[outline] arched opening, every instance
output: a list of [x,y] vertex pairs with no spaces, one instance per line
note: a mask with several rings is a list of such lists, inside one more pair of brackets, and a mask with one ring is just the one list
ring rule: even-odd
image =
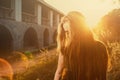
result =
[[57,39],[57,30],[55,30],[53,36],[53,43],[56,43]]
[[49,44],[49,33],[48,29],[45,29],[44,34],[44,46],[48,46]]
[[7,55],[4,53],[9,53],[13,51],[13,39],[11,34],[9,30],[4,26],[0,24],[0,56],[2,56]]
[[24,37],[24,41],[23,46],[24,44],[24,49],[27,50],[38,49],[38,39],[36,31],[32,28],[29,28],[25,33]]

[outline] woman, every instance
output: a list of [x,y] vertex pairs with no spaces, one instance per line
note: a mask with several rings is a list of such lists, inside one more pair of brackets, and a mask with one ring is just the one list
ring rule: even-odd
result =
[[60,23],[58,27],[58,34],[57,38],[58,50],[59,54],[58,65],[55,75],[54,80],[106,80],[106,74],[108,61],[108,57],[107,52],[105,46],[101,43],[97,41],[94,40],[93,37],[92,33],[86,25],[84,17],[81,13],[77,12],[71,12],[64,16]]

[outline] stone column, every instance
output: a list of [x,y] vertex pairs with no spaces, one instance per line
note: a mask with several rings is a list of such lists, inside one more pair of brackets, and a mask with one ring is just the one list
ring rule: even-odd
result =
[[60,15],[58,13],[57,15],[57,25],[58,25],[60,21],[59,18],[60,20]]
[[15,0],[11,0],[11,4],[12,14],[11,16],[14,20],[15,18],[15,14],[14,9],[15,11]]
[[15,0],[15,20],[18,21],[22,21],[22,0]]
[[37,13],[38,17],[37,23],[40,25],[41,25],[42,17],[42,8],[40,4],[38,6],[38,15]]
[[53,27],[53,11],[51,9],[50,14],[50,26]]

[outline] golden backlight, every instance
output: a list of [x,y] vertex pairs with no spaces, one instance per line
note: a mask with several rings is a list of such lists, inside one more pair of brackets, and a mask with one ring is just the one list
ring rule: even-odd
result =
[[86,18],[88,25],[89,23],[90,28],[92,28],[98,23],[100,19],[110,11],[116,7],[114,3],[113,4],[112,0],[91,0],[91,3],[86,3],[89,4],[85,7],[89,10],[87,11],[82,12],[85,13]]
[[113,9],[119,7],[117,0],[45,0],[45,1],[53,6],[59,10],[66,14],[67,13],[70,11],[76,11],[74,10],[79,11],[86,17],[87,22],[91,29],[92,28],[93,28],[100,19],[100,18],[106,14]]

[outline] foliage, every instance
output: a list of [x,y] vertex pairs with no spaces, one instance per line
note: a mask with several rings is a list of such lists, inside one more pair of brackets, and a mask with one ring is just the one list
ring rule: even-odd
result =
[[93,31],[95,34],[96,36],[97,34],[98,39],[106,44],[108,51],[108,53],[110,54],[109,58],[110,56],[111,65],[111,69],[108,73],[107,76],[108,80],[120,80],[120,38],[119,33],[120,35],[120,29],[119,31],[120,27],[120,9],[115,9],[113,10],[103,17],[102,18],[101,20],[97,25]]
[[[55,72],[57,65],[57,61],[58,57],[57,56],[59,55],[56,55],[56,51],[55,49],[53,50],[49,50],[48,52],[48,50],[44,48],[42,49],[41,49],[39,54],[35,55],[34,55],[33,59],[29,59],[29,67],[25,70],[21,72],[15,74],[14,77],[15,80],[53,80]],[[29,54],[29,50],[28,52],[25,54]]]
[[119,37],[120,32],[119,27],[120,29],[120,23],[119,25],[120,21],[120,9],[114,9],[114,10],[110,12],[106,15],[103,17],[94,30],[95,34],[100,37],[97,37],[105,43],[110,42],[115,42],[115,41],[119,42],[120,40],[120,35]]
[[29,58],[27,59],[32,59],[33,57],[32,52],[28,51],[24,52],[24,54]]

